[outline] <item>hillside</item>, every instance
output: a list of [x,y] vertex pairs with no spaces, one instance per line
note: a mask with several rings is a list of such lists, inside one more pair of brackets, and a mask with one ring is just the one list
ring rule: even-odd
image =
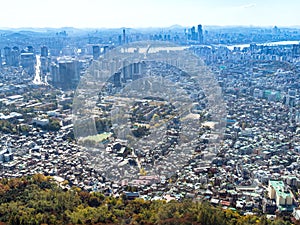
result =
[[140,199],[128,200],[125,195],[121,196],[117,198],[106,196],[101,193],[91,193],[83,191],[76,187],[67,190],[55,183],[51,177],[46,177],[40,174],[33,175],[35,176],[10,179],[3,178],[0,182],[0,224],[60,224],[130,224],[149,225],[153,224],[164,225],[178,225],[182,224],[205,225],[229,225],[233,224],[238,225],[252,224],[263,225],[287,225],[293,223],[279,219],[272,221],[267,220],[265,216],[242,216],[236,211],[214,207],[207,203],[194,202],[190,200],[186,200],[181,202],[172,201],[168,203],[164,201],[147,201]]

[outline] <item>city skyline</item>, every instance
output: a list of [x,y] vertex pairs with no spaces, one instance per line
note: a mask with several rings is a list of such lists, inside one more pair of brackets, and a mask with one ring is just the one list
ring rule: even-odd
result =
[[162,1],[156,0],[132,0],[124,1],[116,0],[106,1],[88,0],[84,2],[80,2],[67,0],[63,1],[53,0],[38,1],[34,0],[23,1],[19,0],[13,0],[2,3],[2,10],[0,14],[0,27],[5,28],[36,27],[51,27],[55,28],[64,27],[91,28],[111,28],[130,27],[135,28],[158,27],[168,27],[177,24],[183,26],[189,26],[197,24],[224,26],[277,26],[284,27],[300,25],[297,21],[299,21],[300,16],[297,12],[300,2],[289,0],[284,3],[279,0],[268,0],[264,1],[252,0],[243,0],[237,1],[233,0],[225,1],[219,0],[209,1],[199,0],[174,1],[166,0]]
[[117,1],[87,0],[82,2],[67,0],[20,1],[12,0],[1,6],[0,21],[0,224],[177,224],[213,224],[300,225],[300,23],[297,27],[299,3],[282,4],[278,0],[261,2],[245,0],[172,0],[138,0]]

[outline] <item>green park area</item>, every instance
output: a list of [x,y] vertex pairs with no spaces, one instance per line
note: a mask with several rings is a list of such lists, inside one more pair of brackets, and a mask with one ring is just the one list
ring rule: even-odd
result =
[[103,132],[103,133],[91,136],[89,136],[82,138],[82,141],[92,141],[98,143],[103,141],[110,137],[111,137],[112,133],[110,132]]

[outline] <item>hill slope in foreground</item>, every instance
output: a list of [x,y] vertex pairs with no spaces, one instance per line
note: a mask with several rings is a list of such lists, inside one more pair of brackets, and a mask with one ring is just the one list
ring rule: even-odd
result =
[[241,215],[236,211],[229,209],[224,209],[210,205],[209,203],[187,200],[180,202],[173,201],[169,202],[161,201],[146,201],[142,199],[127,200],[125,195],[118,198],[110,197],[106,196],[101,193],[91,193],[83,191],[76,187],[66,190],[62,188],[49,177],[39,174],[33,176],[10,179],[4,178],[0,180],[0,224],[65,224],[126,224],[149,225],[153,224],[162,225],[178,225],[182,224],[201,225],[229,225],[233,224],[238,225],[254,224],[261,225],[284,225],[293,224],[286,218],[278,218],[274,221],[267,220],[265,216],[255,215]]

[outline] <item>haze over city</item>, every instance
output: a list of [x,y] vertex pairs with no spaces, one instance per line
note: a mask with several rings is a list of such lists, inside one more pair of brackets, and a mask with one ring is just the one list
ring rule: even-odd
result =
[[144,27],[167,27],[175,24],[186,26],[197,23],[208,25],[230,26],[234,25],[253,26],[296,26],[300,18],[298,11],[300,5],[300,1],[290,0],[285,1],[275,0],[266,0],[262,1],[256,0],[230,0],[226,1],[218,0],[209,1],[199,0],[178,0],[174,1],[168,0],[130,0],[126,1],[116,0],[98,0],[75,1],[67,0],[63,1],[55,0],[47,0],[43,1],[33,0],[21,1],[23,0],[2,1],[2,9],[0,15],[0,27],[20,28],[21,27],[67,27],[90,28],[108,28],[131,27],[135,28]]

